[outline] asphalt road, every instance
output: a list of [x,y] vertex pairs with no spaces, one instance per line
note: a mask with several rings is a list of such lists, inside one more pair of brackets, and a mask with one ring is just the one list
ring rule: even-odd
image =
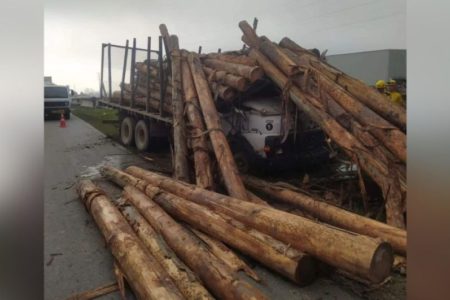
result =
[[[145,167],[155,167],[157,161],[149,162],[107,138],[101,133],[83,121],[74,116],[67,123],[67,128],[59,128],[59,121],[45,121],[45,167],[44,241],[45,299],[65,299],[71,294],[100,286],[113,281],[113,259],[96,225],[77,197],[75,184],[80,177],[92,178],[114,198],[120,194],[119,189],[101,180],[98,171],[100,166],[107,163],[119,167],[135,164]],[[308,287],[300,288],[261,266],[255,264],[255,270],[263,279],[264,284],[257,284],[271,299],[360,299],[347,289],[326,278],[321,278]],[[120,299],[117,293],[102,297],[101,299]]]

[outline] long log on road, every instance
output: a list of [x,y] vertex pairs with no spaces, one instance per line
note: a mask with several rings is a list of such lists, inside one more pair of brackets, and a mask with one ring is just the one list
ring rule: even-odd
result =
[[259,66],[255,66],[251,67],[250,66],[227,62],[216,59],[206,59],[202,62],[208,67],[213,69],[225,71],[228,73],[244,77],[251,82],[255,82],[257,80],[262,78],[264,74],[263,70]]
[[[251,257],[264,265],[296,283],[300,285],[305,285],[311,283],[315,278],[317,271],[316,266],[316,262],[310,255],[304,255],[295,260],[281,254],[266,244],[228,223],[221,217],[204,206],[182,199],[182,198],[166,192],[157,187],[149,185],[145,188],[144,193],[163,208],[164,210],[175,218],[184,222],[216,239],[217,239]],[[130,186],[125,188],[127,192],[138,189]]]
[[143,243],[165,270],[172,279],[185,298],[189,300],[210,300],[214,299],[211,295],[200,282],[194,273],[181,261],[177,257],[164,241],[162,237],[158,234],[138,211],[132,206],[126,206],[121,209],[122,213],[131,225],[134,230]]
[[206,130],[203,120],[202,112],[201,112],[197,94],[190,69],[186,59],[186,53],[182,51],[183,58],[181,63],[182,77],[182,84],[184,93],[183,98],[186,109],[186,116],[188,121],[191,143],[194,159],[194,165],[196,181],[196,185],[206,189],[214,189],[214,181],[212,173],[212,166],[209,154],[209,148],[207,139],[207,135],[203,134]]
[[304,58],[305,62],[306,63],[312,66],[337,83],[363,103],[394,124],[404,130],[406,129],[406,110],[400,106],[392,105],[388,98],[381,94],[376,90],[363,82],[348,75],[325,62],[320,60],[310,52],[300,46],[293,41],[286,37],[280,41],[279,45],[292,51]]
[[310,254],[327,263],[374,282],[380,282],[388,276],[393,262],[392,248],[390,244],[379,240],[341,230],[337,228],[314,222],[305,218],[291,214],[269,207],[249,202],[196,187],[131,165],[126,171],[133,176],[183,198],[208,207],[213,210],[230,216],[245,224],[265,233],[300,250]]
[[[400,185],[397,178],[391,176],[389,167],[384,164],[371,154],[370,150],[363,145],[333,118],[326,112],[319,100],[308,94],[302,92],[297,86],[293,85],[288,90],[288,94],[291,100],[302,110],[312,118],[333,141],[343,149],[348,156],[355,160],[362,169],[379,185],[386,200],[386,207],[387,223],[396,227],[401,228],[405,227],[403,212],[403,197],[400,190]],[[255,58],[263,68],[267,76],[269,77],[282,89],[289,85],[288,77],[284,74],[260,52],[255,49],[251,49],[249,55]]]
[[[267,299],[258,289],[246,282],[239,279],[235,273],[227,266],[210,252],[194,234],[176,222],[157,204],[138,189],[132,186],[125,186],[124,191],[124,196],[128,201],[134,205],[150,224],[154,228],[161,234],[169,246],[177,255],[187,265],[196,273],[210,291],[216,296],[222,299]],[[159,196],[155,193],[154,197]]]
[[244,200],[248,199],[245,188],[239,176],[239,172],[226,137],[222,129],[221,122],[212,97],[211,92],[200,62],[198,57],[199,56],[191,52],[188,56],[189,65],[192,73],[201,108],[212,146],[226,187],[229,194],[237,198]]
[[259,283],[261,280],[257,274],[241,259],[230,249],[222,242],[218,240],[214,239],[200,231],[197,230],[191,227],[190,230],[194,232],[201,240],[207,244],[210,250],[214,255],[220,259],[226,264],[234,271],[239,271],[239,270],[243,271],[250,277]]
[[276,185],[276,184],[265,181],[252,176],[243,176],[244,184],[253,190],[270,196],[276,199],[299,207],[322,221],[336,226],[345,229],[361,234],[374,237],[378,237],[390,243],[395,251],[401,254],[406,254],[407,235],[405,230],[397,228],[357,214],[348,211],[313,198],[307,195],[285,188]]
[[111,202],[106,195],[89,180],[81,180],[78,186],[78,193],[81,200],[85,205],[88,211],[93,217],[111,250],[112,254],[118,262],[127,279],[128,282],[139,299],[184,299],[170,278],[165,272],[153,256],[151,256],[117,208]]

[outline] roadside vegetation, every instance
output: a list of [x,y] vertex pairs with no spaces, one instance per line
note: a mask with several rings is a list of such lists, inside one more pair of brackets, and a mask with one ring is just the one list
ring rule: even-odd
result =
[[107,136],[113,139],[118,139],[118,115],[116,110],[105,108],[96,108],[79,106],[71,108],[73,114],[87,122],[95,128],[103,133]]

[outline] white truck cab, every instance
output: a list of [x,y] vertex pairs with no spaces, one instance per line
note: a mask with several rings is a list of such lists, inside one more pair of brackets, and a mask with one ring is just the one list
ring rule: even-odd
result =
[[44,109],[45,117],[56,114],[59,115],[63,112],[65,119],[70,119],[70,111],[72,99],[71,98],[71,92],[69,86],[57,85],[50,83],[46,83],[44,86]]

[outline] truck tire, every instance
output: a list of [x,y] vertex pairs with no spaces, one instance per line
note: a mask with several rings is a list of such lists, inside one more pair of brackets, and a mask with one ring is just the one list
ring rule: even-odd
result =
[[135,122],[134,118],[130,117],[126,117],[122,120],[120,128],[120,135],[121,141],[124,145],[128,146],[132,146],[132,145],[134,141],[134,134]]
[[66,120],[70,120],[71,116],[71,112],[69,111],[70,112],[65,112],[64,117]]
[[136,125],[134,133],[135,139],[136,148],[140,151],[144,151],[148,149],[149,143],[149,127],[145,121],[146,120],[139,120]]

